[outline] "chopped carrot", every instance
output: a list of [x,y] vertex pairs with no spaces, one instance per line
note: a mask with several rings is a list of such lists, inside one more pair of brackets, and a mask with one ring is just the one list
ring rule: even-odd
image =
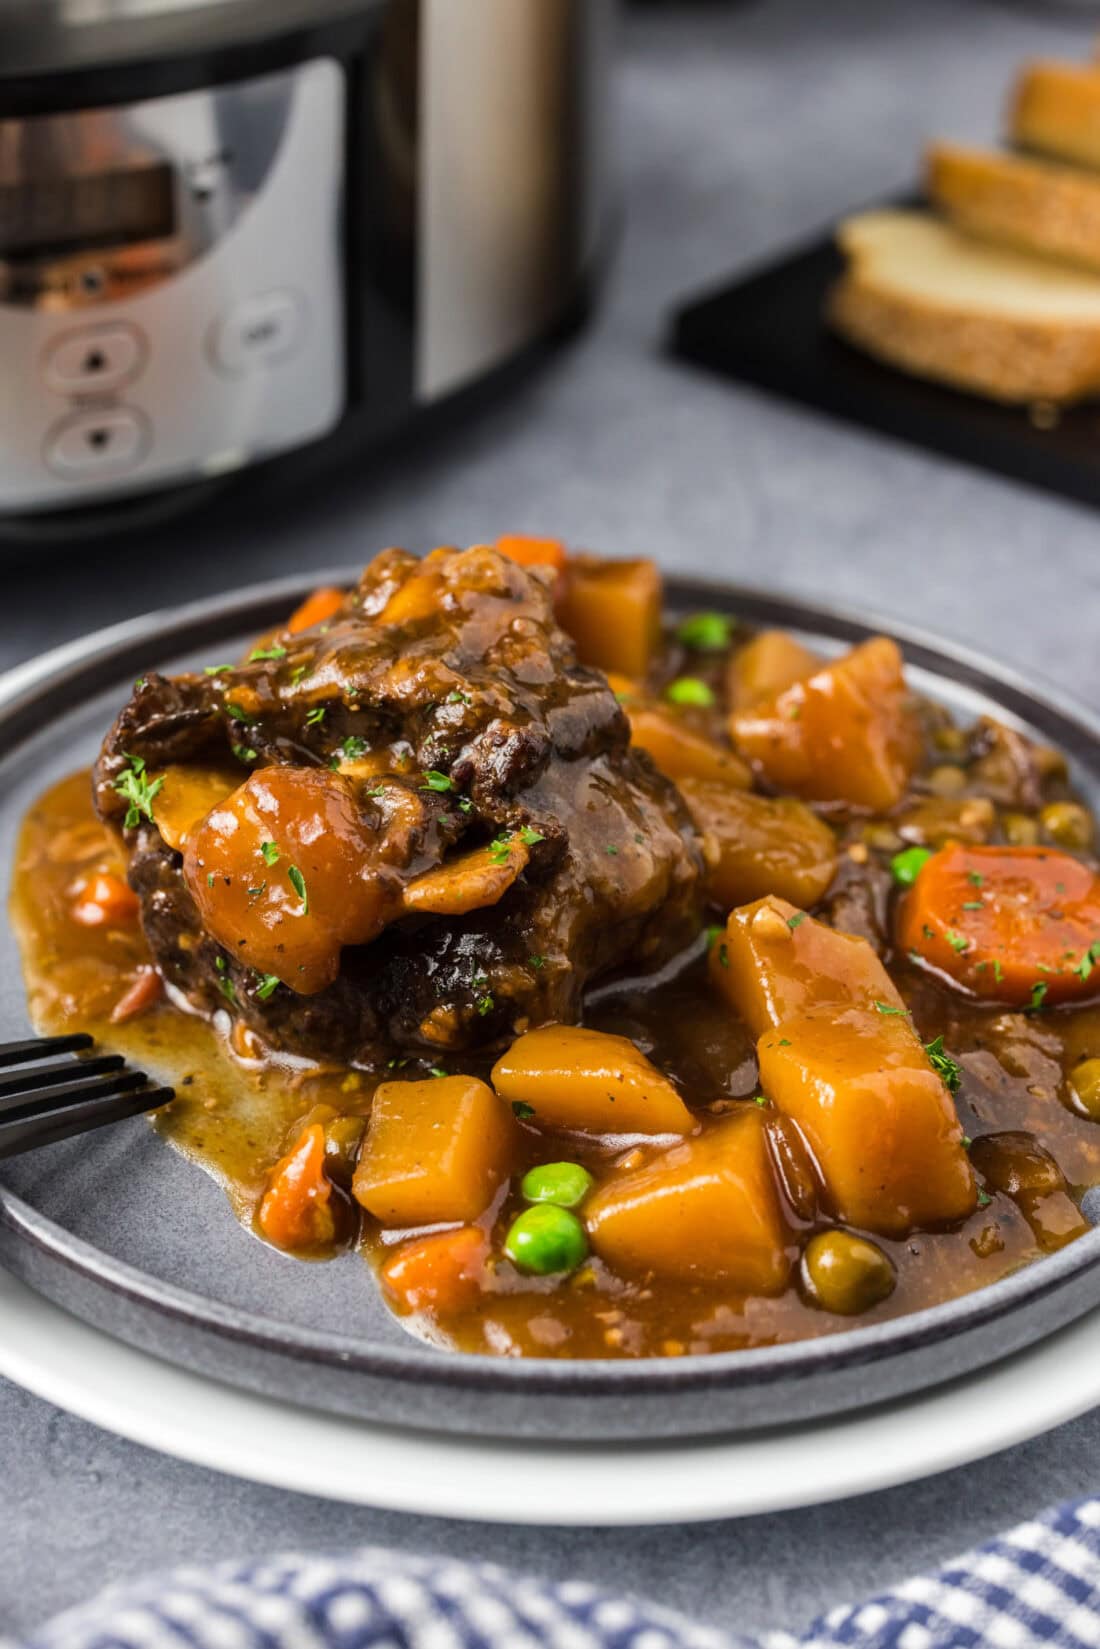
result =
[[466,1225],[450,1231],[435,1233],[402,1245],[381,1267],[381,1279],[396,1303],[411,1311],[428,1309],[441,1312],[452,1312],[471,1305],[480,1291],[488,1245],[487,1235],[478,1226]]
[[138,897],[120,877],[110,873],[96,873],[82,888],[72,910],[73,919],[85,926],[124,926],[136,921],[140,908]]
[[969,846],[953,843],[926,860],[900,907],[897,940],[913,959],[945,975],[982,998],[1039,1008],[1096,994],[1100,984],[1100,876],[1071,855],[1043,847]]
[[140,968],[132,982],[115,1004],[110,1016],[111,1023],[123,1023],[144,1013],[160,999],[163,993],[163,980],[153,967],[147,966]]
[[[385,624],[399,626],[423,621],[438,612],[443,591],[443,581],[438,571],[433,570],[415,574],[407,579],[390,598],[380,616],[380,621]],[[430,556],[423,565],[430,563]]]
[[324,1126],[318,1122],[305,1128],[295,1141],[290,1150],[275,1166],[260,1205],[257,1222],[262,1235],[274,1245],[287,1250],[307,1250],[326,1247],[334,1241],[336,1233],[332,1186],[325,1172],[326,1144]]
[[558,573],[564,571],[567,560],[565,546],[557,539],[545,539],[519,534],[501,536],[496,542],[498,553],[523,566],[548,566]]
[[345,592],[334,587],[321,587],[315,591],[297,608],[288,621],[286,628],[289,633],[296,634],[311,628],[331,618],[342,605],[345,599]]

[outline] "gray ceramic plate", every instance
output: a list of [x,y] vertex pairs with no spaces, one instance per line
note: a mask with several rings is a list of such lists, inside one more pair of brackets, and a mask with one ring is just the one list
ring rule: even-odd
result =
[[[250,1238],[236,1223],[220,1189],[137,1120],[75,1142],[60,1144],[0,1166],[0,1258],[15,1273],[78,1315],[145,1349],[232,1383],[315,1407],[403,1425],[493,1435],[626,1439],[728,1432],[827,1415],[920,1389],[979,1367],[1032,1342],[1100,1302],[1100,1231],[976,1294],[902,1318],[802,1344],[721,1355],[623,1363],[491,1359],[440,1352],[413,1340],[383,1306],[361,1262],[352,1255],[324,1266],[296,1264]],[[44,785],[91,758],[135,675],[152,666],[173,670],[210,659],[277,622],[306,591],[301,582],[286,582],[122,625],[50,654],[0,681],[0,860],[6,878],[20,816]],[[788,627],[825,651],[885,629],[902,643],[914,684],[966,718],[990,710],[1067,752],[1080,790],[1100,806],[1100,719],[970,654],[885,625],[734,588],[675,581],[668,592],[674,610],[726,609],[752,622]],[[14,938],[0,934],[0,1040],[26,1033],[26,1016]]]

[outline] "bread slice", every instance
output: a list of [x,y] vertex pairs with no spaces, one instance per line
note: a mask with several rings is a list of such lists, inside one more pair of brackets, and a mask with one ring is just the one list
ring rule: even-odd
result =
[[871,211],[845,220],[838,229],[838,243],[850,262],[827,299],[827,319],[845,339],[880,359],[912,373],[1005,402],[1070,402],[1100,391],[1100,277],[976,240],[924,211]]
[[930,146],[926,156],[926,190],[932,202],[962,229],[997,242],[1063,260],[1100,272],[1100,176],[1057,164],[1016,155],[939,143]]
[[1017,145],[1100,171],[1100,65],[1041,60],[1025,66],[1017,82],[1010,111],[1010,136]]

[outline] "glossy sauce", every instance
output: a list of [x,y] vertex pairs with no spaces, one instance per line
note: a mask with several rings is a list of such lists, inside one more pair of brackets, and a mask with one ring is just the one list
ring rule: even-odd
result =
[[[173,1083],[178,1096],[154,1121],[163,1138],[222,1182],[238,1220],[251,1227],[271,1170],[305,1121],[320,1119],[330,1128],[330,1174],[338,1185],[349,1182],[360,1131],[381,1073],[271,1058],[251,1033],[220,1013],[211,1024],[162,999],[147,1011],[120,1024],[111,1015],[149,963],[139,925],[86,927],[72,916],[85,883],[98,873],[125,875],[125,857],[115,837],[93,815],[87,773],[56,784],[28,814],[18,848],[11,914],[22,946],[32,1019],[43,1033],[82,1029]],[[507,1355],[636,1357],[726,1350],[810,1337],[909,1312],[990,1283],[1060,1244],[1080,1226],[1054,1199],[1025,1204],[994,1189],[961,1228],[876,1241],[897,1270],[892,1296],[855,1318],[831,1314],[809,1303],[796,1279],[779,1298],[742,1297],[719,1285],[620,1278],[593,1257],[568,1279],[523,1277],[501,1254],[502,1235],[523,1205],[513,1189],[504,1189],[482,1222],[494,1233],[489,1278],[478,1298],[453,1319],[406,1318],[410,1329],[439,1343]],[[1100,1125],[1075,1113],[1067,1074],[1082,1059],[1100,1057],[1100,1009],[1096,1005],[1030,1015],[977,1006],[895,957],[890,969],[924,1041],[941,1034],[967,1073],[957,1110],[969,1136],[1014,1130],[1032,1136],[1058,1163],[1076,1199],[1100,1178]],[[658,978],[611,981],[590,994],[585,1024],[631,1037],[673,1079],[706,1129],[756,1098],[754,1039],[708,987],[703,939]],[[562,1158],[582,1162],[603,1182],[655,1156],[658,1144],[551,1135],[519,1125],[513,1187],[526,1167]],[[792,1235],[792,1258],[818,1222],[800,1198],[798,1151],[788,1152],[782,1121],[767,1106],[768,1126]],[[376,1265],[408,1234],[380,1229],[341,1195],[338,1234]],[[841,830],[841,842],[863,843],[871,827],[864,821]],[[449,1067],[485,1076],[491,1060],[454,1060]],[[994,1151],[979,1165],[988,1185],[1004,1167]],[[414,1060],[401,1064],[404,1077],[429,1074]]]

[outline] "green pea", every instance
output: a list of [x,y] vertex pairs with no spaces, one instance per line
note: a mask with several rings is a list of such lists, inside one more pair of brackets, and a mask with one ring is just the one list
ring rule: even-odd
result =
[[685,619],[677,628],[677,637],[684,646],[696,651],[722,651],[728,647],[735,620],[725,614],[714,612],[702,612]]
[[584,1228],[577,1216],[569,1211],[550,1203],[543,1203],[528,1208],[513,1222],[504,1244],[506,1255],[519,1270],[536,1275],[547,1275],[572,1271],[582,1264],[588,1254],[588,1242]]
[[665,688],[665,696],[671,702],[678,705],[708,707],[715,703],[715,694],[706,682],[696,677],[685,676],[674,680]]
[[531,1169],[524,1177],[520,1186],[521,1195],[527,1202],[552,1204],[565,1208],[574,1208],[582,1202],[594,1184],[593,1176],[581,1165],[573,1162],[564,1161],[541,1165]]
[[896,853],[891,861],[891,869],[894,879],[902,885],[908,887],[912,886],[924,865],[932,855],[932,851],[927,847],[913,846]]

